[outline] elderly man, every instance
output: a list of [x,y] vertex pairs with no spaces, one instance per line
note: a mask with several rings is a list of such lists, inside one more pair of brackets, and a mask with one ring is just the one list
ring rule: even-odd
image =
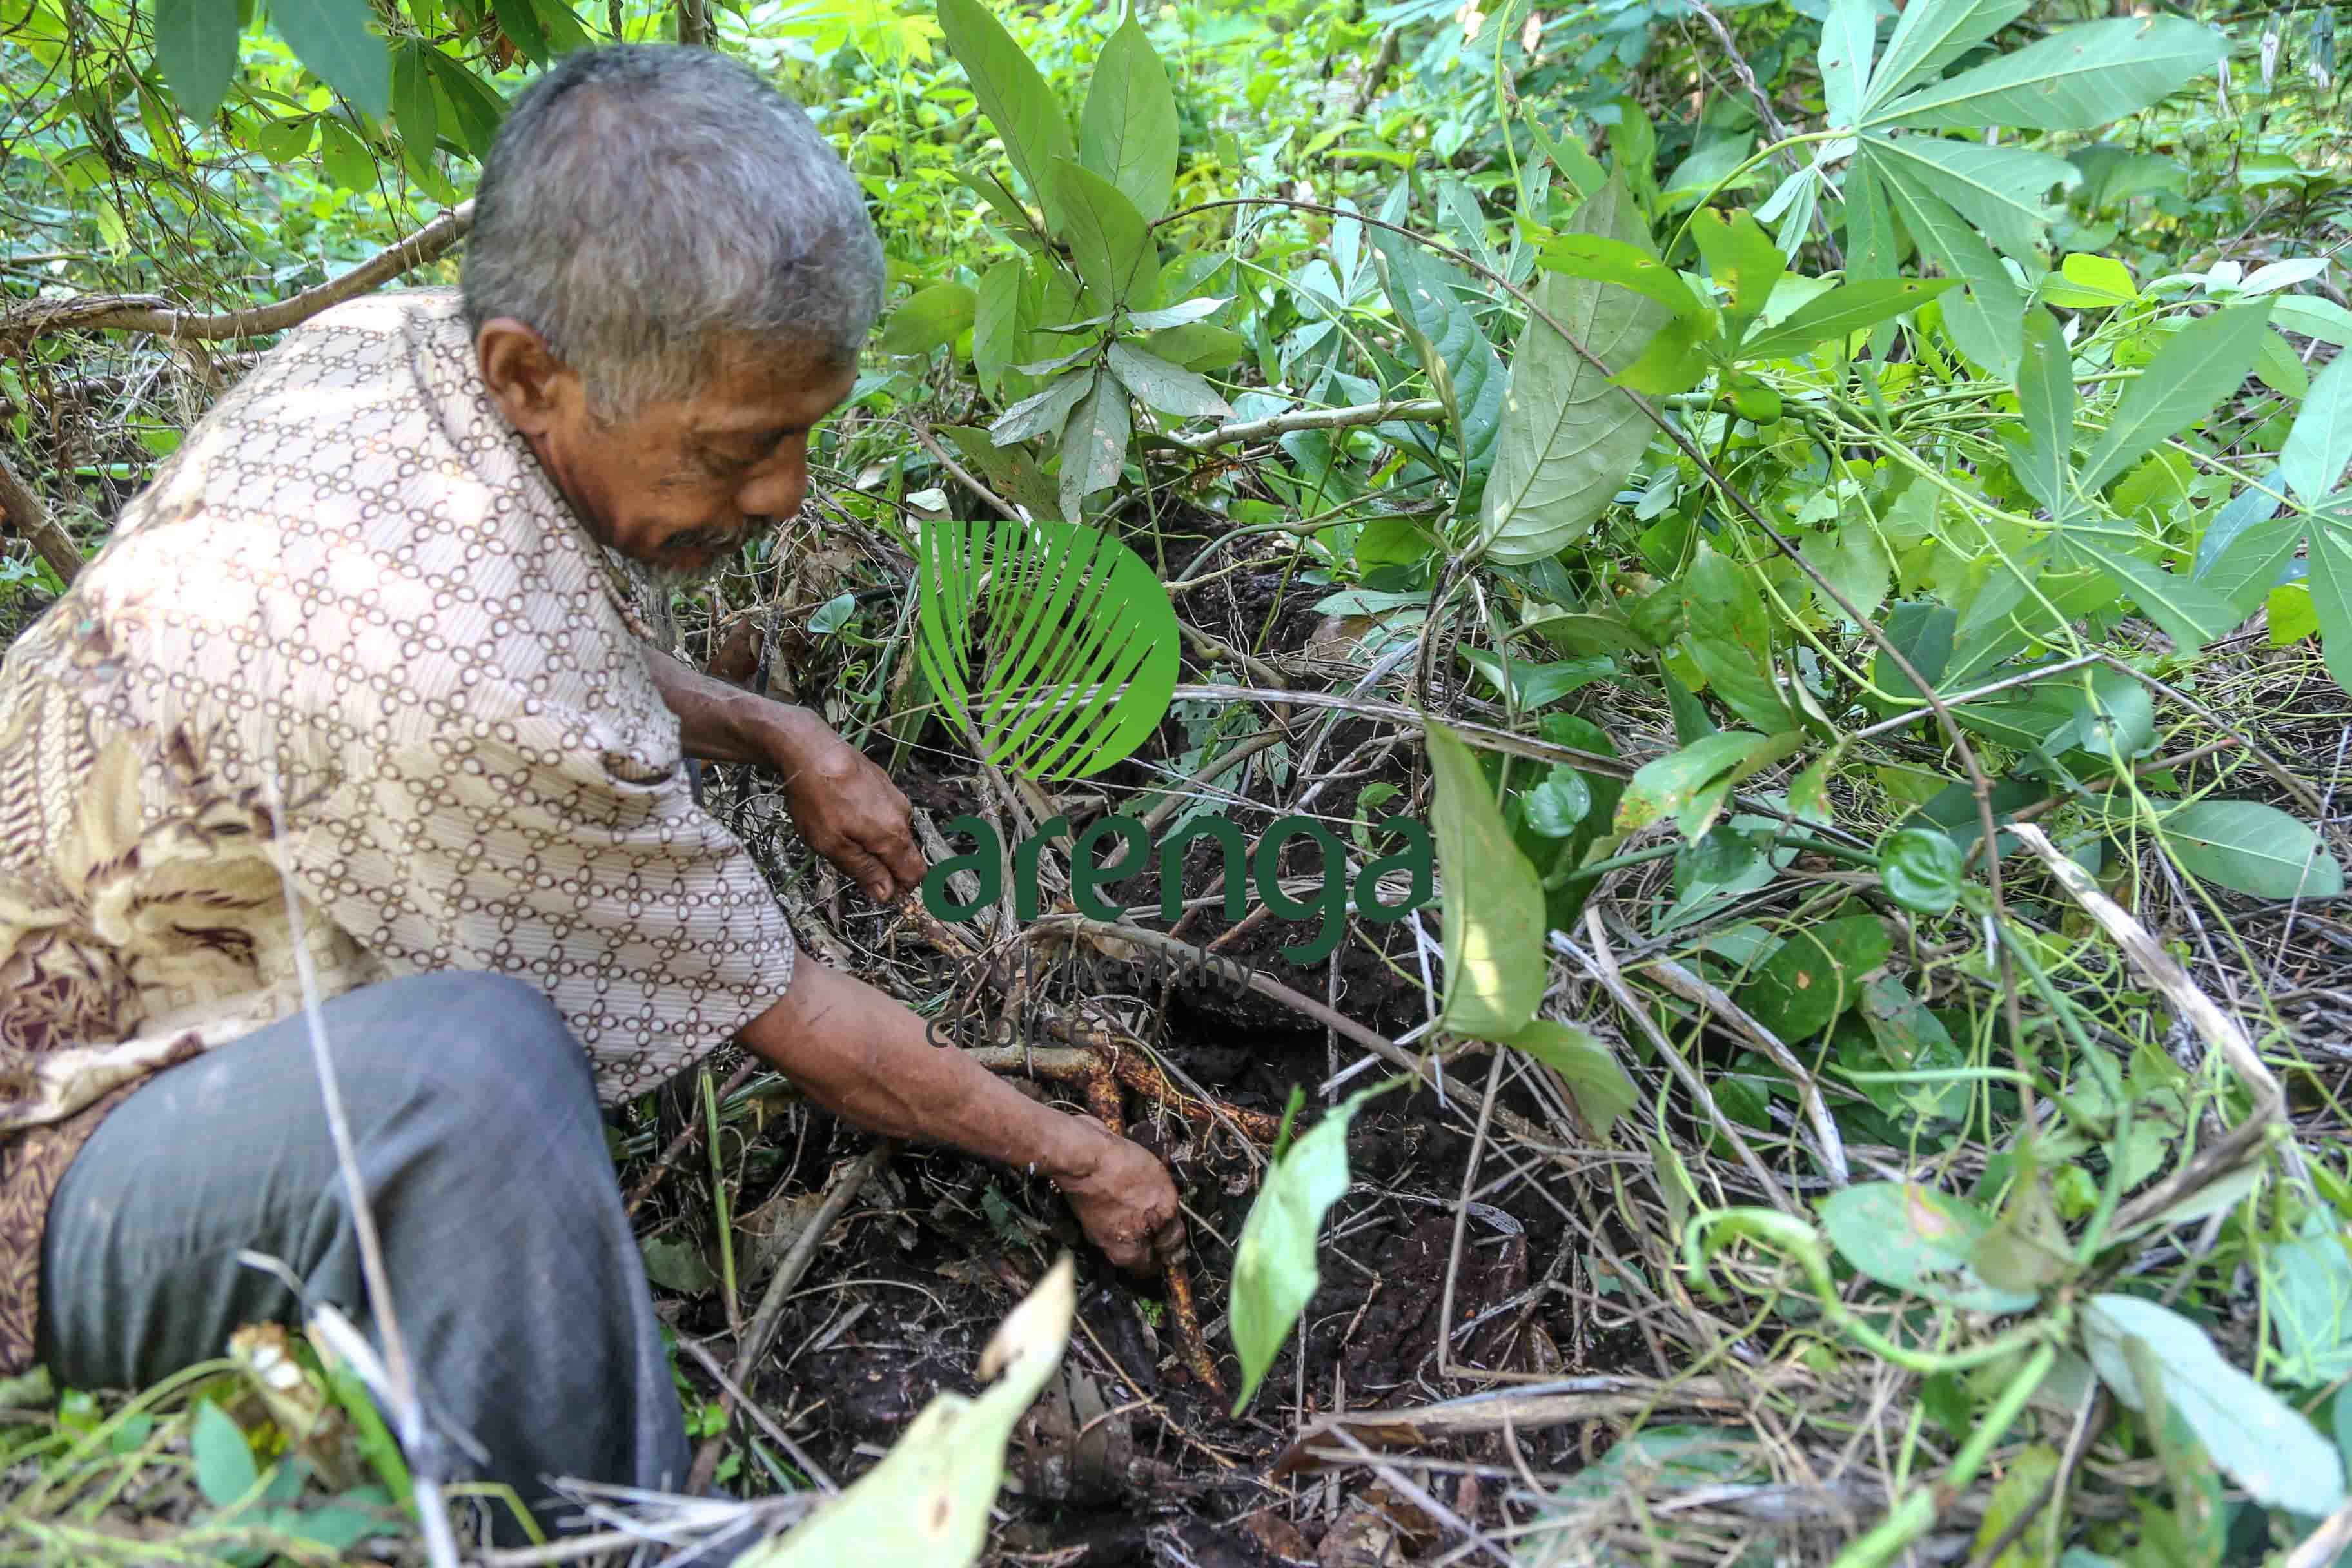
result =
[[[813,716],[709,682],[640,642],[614,553],[665,576],[708,572],[803,501],[810,430],[847,395],[884,274],[856,184],[798,110],[740,67],[700,50],[630,47],[576,53],[520,97],[484,171],[460,297],[425,290],[354,301],[289,334],[192,433],[77,583],[0,665],[0,1373],[41,1360],[70,1384],[138,1386],[220,1351],[234,1328],[332,1301],[367,1325],[394,1314],[434,1407],[488,1451],[489,1476],[538,1500],[556,1475],[677,1488],[688,1462],[679,1408],[598,1115],[736,1037],[821,1104],[876,1131],[930,1140],[1049,1175],[1115,1262],[1146,1268],[1181,1244],[1173,1187],[1148,1153],[1095,1123],[1046,1110],[926,1037],[919,1017],[849,975],[802,962],[755,863],[690,797],[684,757],[767,764],[810,843],[882,900],[922,875],[897,788]],[[370,1300],[308,1035],[323,1028],[388,1269],[389,1301]],[[284,1260],[305,1297],[237,1259],[246,1248]]]

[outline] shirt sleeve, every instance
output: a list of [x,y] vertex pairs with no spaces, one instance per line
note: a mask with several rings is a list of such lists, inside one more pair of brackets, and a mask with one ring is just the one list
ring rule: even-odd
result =
[[369,766],[346,770],[326,800],[295,813],[298,866],[335,921],[395,974],[456,967],[509,974],[544,990],[593,1058],[601,1098],[614,1103],[646,1090],[717,1047],[781,996],[791,982],[795,951],[788,926],[758,866],[734,836],[694,801],[676,744],[616,735],[593,717],[507,689],[435,699],[401,741],[367,750]]

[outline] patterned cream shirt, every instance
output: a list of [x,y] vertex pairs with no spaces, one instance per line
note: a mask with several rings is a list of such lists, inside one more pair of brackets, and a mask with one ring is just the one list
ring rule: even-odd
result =
[[730,835],[692,802],[677,726],[655,687],[609,562],[487,396],[454,293],[387,294],[341,306],[289,334],[195,427],[68,593],[0,661],[0,1374],[20,1372],[34,1357],[42,1228],[57,1181],[105,1110],[146,1075],[286,1016],[299,1005],[299,939],[324,996],[414,973],[455,967],[509,973],[545,989],[588,1054],[607,1102],[644,1091],[722,1042],[785,991],[794,958],[789,931],[757,867]]

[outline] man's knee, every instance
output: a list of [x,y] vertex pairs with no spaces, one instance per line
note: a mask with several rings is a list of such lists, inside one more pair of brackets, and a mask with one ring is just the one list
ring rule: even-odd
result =
[[595,1089],[586,1054],[546,994],[526,983],[489,973],[443,971],[378,984],[331,1005],[325,1021],[340,1079],[357,1121],[398,1116],[420,1101],[432,1103],[439,1114],[478,1121],[492,1134],[526,1114],[541,1119],[565,1112],[594,1120]]

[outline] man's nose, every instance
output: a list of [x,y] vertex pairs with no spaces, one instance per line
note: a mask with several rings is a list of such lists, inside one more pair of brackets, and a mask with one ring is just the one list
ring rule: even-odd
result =
[[755,477],[738,496],[738,506],[745,516],[786,520],[798,513],[807,492],[807,472],[804,458],[796,454]]

